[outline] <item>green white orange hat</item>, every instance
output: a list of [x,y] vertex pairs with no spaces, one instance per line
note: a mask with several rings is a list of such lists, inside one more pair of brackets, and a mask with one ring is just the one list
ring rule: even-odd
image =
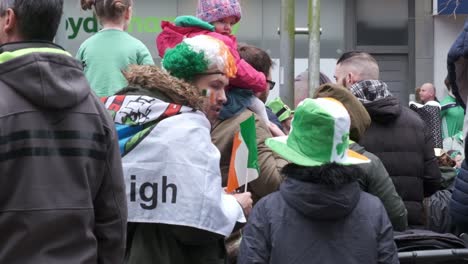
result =
[[266,140],[266,145],[281,156],[295,164],[303,166],[321,166],[321,165],[334,162],[343,165],[351,165],[371,162],[366,157],[355,152],[349,149],[349,139],[350,117],[344,106],[338,101],[332,98],[308,99],[301,102],[296,109],[292,123],[292,129],[288,136],[272,138]]

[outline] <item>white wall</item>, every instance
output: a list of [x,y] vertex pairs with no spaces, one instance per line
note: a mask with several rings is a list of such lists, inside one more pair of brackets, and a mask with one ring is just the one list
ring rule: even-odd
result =
[[[465,20],[468,16],[466,15],[448,16],[444,16],[434,16],[434,83],[436,87],[437,91],[437,96],[440,100],[447,94],[444,82],[444,80],[447,74],[447,54],[451,46],[456,38],[463,29],[463,25]],[[420,87],[421,83],[420,83],[415,84]]]

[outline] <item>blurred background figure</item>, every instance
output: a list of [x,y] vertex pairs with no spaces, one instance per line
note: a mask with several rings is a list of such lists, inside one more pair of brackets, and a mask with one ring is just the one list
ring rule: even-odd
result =
[[437,101],[438,103],[438,99],[436,97],[436,91],[435,86],[431,83],[424,83],[424,84],[420,86],[419,93],[419,99],[420,99],[422,104],[424,104],[430,101]]
[[[309,97],[308,77],[309,73],[307,68],[306,70],[295,77],[294,90],[295,88],[295,100],[294,105],[296,106],[304,99]],[[319,85],[325,84],[326,83],[331,83],[331,81],[324,73],[320,72],[319,81]]]
[[464,110],[457,101],[454,95],[453,95],[450,83],[447,76],[444,82],[447,89],[448,95],[442,99],[441,104],[442,131],[443,139],[454,136],[463,130]]
[[267,108],[271,110],[275,115],[281,123],[281,128],[283,132],[287,135],[289,134],[291,127],[291,122],[293,118],[294,113],[295,112],[288,107],[281,99],[282,98],[277,97],[266,104]]
[[85,75],[88,80],[93,91],[100,97],[113,95],[117,91],[127,86],[127,81],[122,73],[130,64],[147,65],[153,65],[154,61],[147,47],[139,40],[127,33],[128,26],[132,17],[133,4],[133,0],[80,0],[82,9],[87,10],[94,9],[94,12],[103,28],[95,34],[82,43],[76,55],[76,59],[82,62]]

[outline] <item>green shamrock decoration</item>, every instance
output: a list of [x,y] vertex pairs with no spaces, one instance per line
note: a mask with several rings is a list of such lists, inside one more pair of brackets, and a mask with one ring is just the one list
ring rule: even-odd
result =
[[341,158],[343,158],[345,153],[345,151],[349,144],[349,133],[346,133],[345,135],[344,133],[341,140],[343,141],[341,143],[337,144],[336,148],[337,152],[337,154],[341,156]]

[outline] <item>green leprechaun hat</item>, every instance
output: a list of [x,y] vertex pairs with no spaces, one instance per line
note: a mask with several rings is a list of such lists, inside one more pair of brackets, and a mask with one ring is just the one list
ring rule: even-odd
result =
[[316,99],[306,99],[300,103],[296,109],[292,123],[292,130],[288,136],[272,138],[266,140],[267,146],[292,163],[304,166],[320,166],[324,164],[335,162],[342,165],[351,165],[371,162],[367,158],[353,151],[349,150],[349,139],[350,117],[344,106],[338,101],[332,98],[320,98]]

